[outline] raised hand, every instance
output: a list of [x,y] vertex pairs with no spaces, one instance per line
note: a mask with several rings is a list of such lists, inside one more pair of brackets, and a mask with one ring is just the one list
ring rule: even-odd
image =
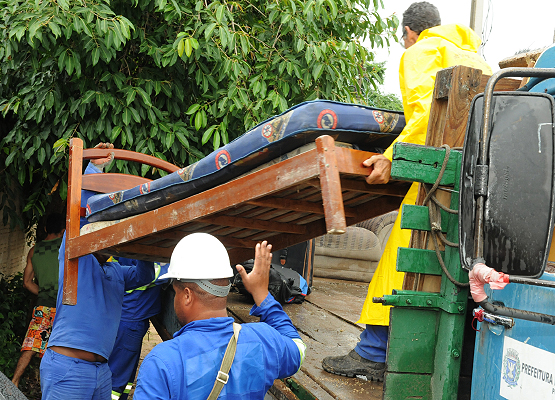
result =
[[265,241],[261,243],[257,243],[255,247],[255,252],[254,265],[252,271],[248,275],[242,265],[236,265],[237,270],[241,276],[245,288],[253,297],[255,303],[259,306],[268,294],[269,274],[272,256],[271,252],[272,246]]

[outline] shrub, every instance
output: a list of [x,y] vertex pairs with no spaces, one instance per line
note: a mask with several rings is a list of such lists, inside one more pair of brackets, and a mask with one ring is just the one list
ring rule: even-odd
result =
[[29,302],[29,293],[23,286],[23,274],[20,272],[7,278],[0,274],[0,371],[7,375],[11,376],[19,358],[20,348],[28,326],[27,314]]

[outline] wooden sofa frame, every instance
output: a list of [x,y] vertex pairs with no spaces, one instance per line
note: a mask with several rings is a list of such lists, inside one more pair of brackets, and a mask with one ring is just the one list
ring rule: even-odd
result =
[[326,135],[315,139],[316,148],[195,195],[148,212],[124,219],[109,226],[81,235],[79,221],[84,214],[81,205],[81,189],[105,193],[132,188],[149,180],[141,177],[111,173],[82,175],[84,160],[103,158],[113,151],[116,159],[139,162],[170,172],[177,171],[177,166],[147,155],[124,150],[84,149],[82,140],[76,137],[70,141],[69,162],[63,304],[75,305],[77,300],[78,258],[88,254],[99,253],[153,261],[169,261],[174,246],[181,238],[192,232],[208,232],[219,238],[228,250],[232,265],[253,257],[254,244],[262,240],[268,240],[276,250],[328,233],[342,234],[347,226],[398,209],[409,186],[406,182],[393,181],[386,185],[368,185],[364,179],[370,171],[361,164],[374,153],[335,146],[333,138]]

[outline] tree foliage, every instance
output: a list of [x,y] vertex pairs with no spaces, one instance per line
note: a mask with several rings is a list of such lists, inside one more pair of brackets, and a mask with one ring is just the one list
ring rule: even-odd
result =
[[[67,159],[64,151],[70,138],[80,136],[88,147],[102,141],[114,142],[115,146],[150,154],[180,165],[187,165],[243,133],[256,124],[300,102],[317,98],[362,103],[381,80],[380,71],[373,66],[373,54],[360,44],[366,39],[373,46],[388,46],[398,23],[396,16],[381,18],[378,0],[111,0],[0,0],[1,14],[0,58],[2,62],[0,81],[0,105],[4,118],[4,136],[0,144],[5,192],[0,201],[4,209],[4,220],[21,221],[27,228],[43,213],[53,195],[65,198]],[[158,175],[159,171],[138,170],[137,166],[120,163],[117,168],[123,172]],[[15,195],[24,198],[24,209],[18,213],[10,202]]]

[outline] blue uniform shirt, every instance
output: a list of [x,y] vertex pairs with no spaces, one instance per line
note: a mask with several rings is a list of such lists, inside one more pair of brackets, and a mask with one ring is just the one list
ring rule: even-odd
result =
[[[228,317],[194,321],[186,325],[174,335],[174,339],[157,345],[144,360],[139,371],[137,386],[134,396],[134,400],[155,399],[205,400],[211,391],[221,364],[225,350],[233,333],[233,318]],[[292,375],[300,368],[304,354],[305,347],[291,321],[278,302],[269,294],[259,307],[255,306],[251,309],[251,315],[260,316],[261,322],[243,324],[240,332],[234,361],[229,374],[229,379],[218,399],[262,399],[275,380]]]
[[164,280],[160,281],[156,278],[168,272],[169,264],[155,264],[155,276],[154,281],[149,284],[142,286],[138,288],[126,291],[123,301],[121,320],[128,321],[138,321],[147,319],[160,313],[161,309],[161,302],[160,298],[161,294],[162,286],[170,280]]
[[[113,347],[119,325],[122,308],[122,303],[125,290],[133,289],[148,283],[154,279],[154,263],[139,261],[134,265],[125,266],[115,262],[107,262],[101,266],[93,255],[87,255],[79,258],[78,266],[77,305],[71,306],[62,304],[62,297],[64,269],[65,239],[65,233],[59,252],[59,287],[56,306],[56,314],[48,346],[63,346],[87,351],[98,354],[108,359]],[[90,164],[84,174],[101,172]]]

